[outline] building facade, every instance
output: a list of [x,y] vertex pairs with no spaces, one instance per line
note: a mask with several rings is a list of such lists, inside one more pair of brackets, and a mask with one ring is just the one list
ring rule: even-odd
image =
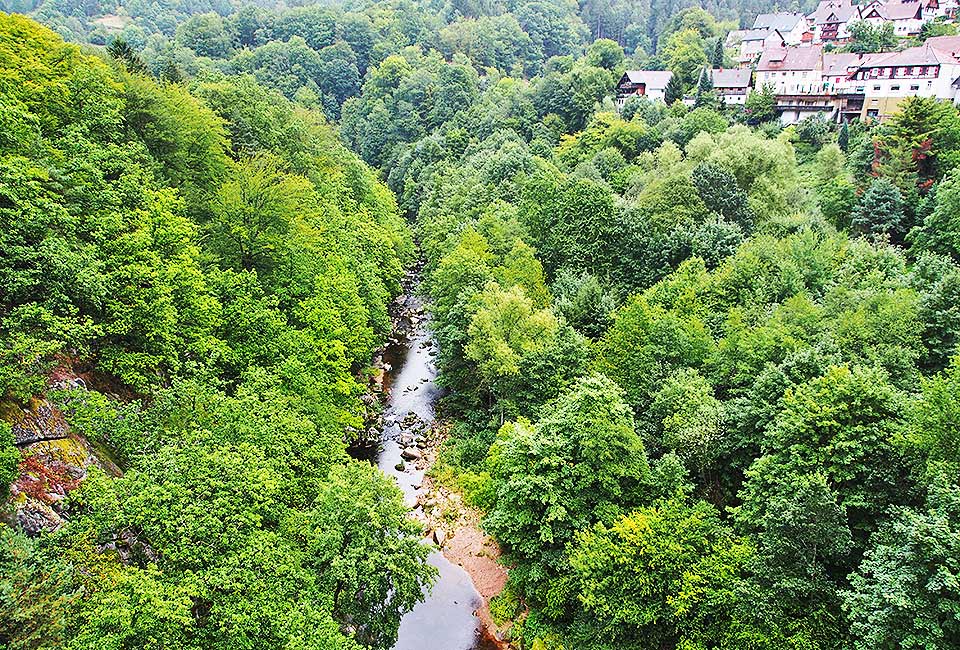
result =
[[669,71],[626,71],[621,78],[616,87],[617,106],[621,109],[623,105],[630,97],[646,97],[654,101],[658,100],[663,101],[665,97],[665,91],[673,73]]

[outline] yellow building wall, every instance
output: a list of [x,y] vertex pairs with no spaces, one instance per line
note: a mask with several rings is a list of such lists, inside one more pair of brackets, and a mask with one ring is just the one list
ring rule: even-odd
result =
[[876,110],[877,119],[882,121],[890,117],[897,109],[899,105],[906,97],[873,97],[864,99],[864,104],[860,116],[861,121],[867,119],[869,112]]

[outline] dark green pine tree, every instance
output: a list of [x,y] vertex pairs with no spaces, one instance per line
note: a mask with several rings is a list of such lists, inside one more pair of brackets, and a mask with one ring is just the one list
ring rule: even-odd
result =
[[711,63],[714,68],[720,68],[724,67],[724,49],[722,40],[719,37],[716,42],[714,51]]
[[178,84],[185,81],[185,76],[180,68],[172,59],[168,59],[164,64],[160,72],[160,78],[167,83],[174,84]]
[[837,143],[839,147],[843,152],[847,152],[849,145],[849,130],[847,122],[843,122],[838,134],[838,138]]
[[896,237],[900,232],[904,216],[904,207],[900,190],[887,178],[876,178],[864,193],[860,203],[852,214],[852,223],[854,228],[865,234],[872,235],[881,235],[885,234]]
[[682,99],[683,93],[683,86],[678,74],[672,74],[672,75],[664,91],[664,101],[669,106],[679,99]]
[[130,44],[120,37],[114,37],[107,47],[107,51],[111,57],[122,64],[129,72],[137,74],[148,74],[147,67],[139,55],[130,45]]
[[705,106],[712,107],[715,105],[715,96],[713,92],[714,87],[712,82],[710,70],[705,67],[701,72],[697,87],[694,106],[697,107]]

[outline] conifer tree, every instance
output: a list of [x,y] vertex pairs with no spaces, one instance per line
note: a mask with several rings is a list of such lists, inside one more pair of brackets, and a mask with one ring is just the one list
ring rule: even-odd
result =
[[714,68],[722,68],[724,65],[724,49],[722,40],[718,37],[716,43],[711,62]]
[[680,78],[675,74],[672,75],[664,91],[664,100],[667,105],[671,105],[683,96],[683,87]]

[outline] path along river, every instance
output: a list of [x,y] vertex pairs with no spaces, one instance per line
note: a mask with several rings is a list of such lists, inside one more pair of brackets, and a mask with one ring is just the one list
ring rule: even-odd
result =
[[[417,489],[423,484],[424,472],[410,462],[403,462],[400,437],[409,434],[402,428],[411,413],[428,425],[433,422],[435,402],[439,394],[436,384],[435,345],[427,327],[421,305],[411,289],[405,296],[401,319],[392,343],[384,350],[384,392],[387,396],[384,414],[384,429],[379,448],[374,450],[370,458],[385,474],[394,478],[403,492],[406,504],[413,509],[417,505]],[[440,571],[436,582],[420,603],[402,619],[395,650],[485,650],[498,647],[494,643],[485,639],[480,621],[475,613],[481,604],[481,599],[468,574],[460,567],[452,563],[440,552],[435,550],[427,560]]]

